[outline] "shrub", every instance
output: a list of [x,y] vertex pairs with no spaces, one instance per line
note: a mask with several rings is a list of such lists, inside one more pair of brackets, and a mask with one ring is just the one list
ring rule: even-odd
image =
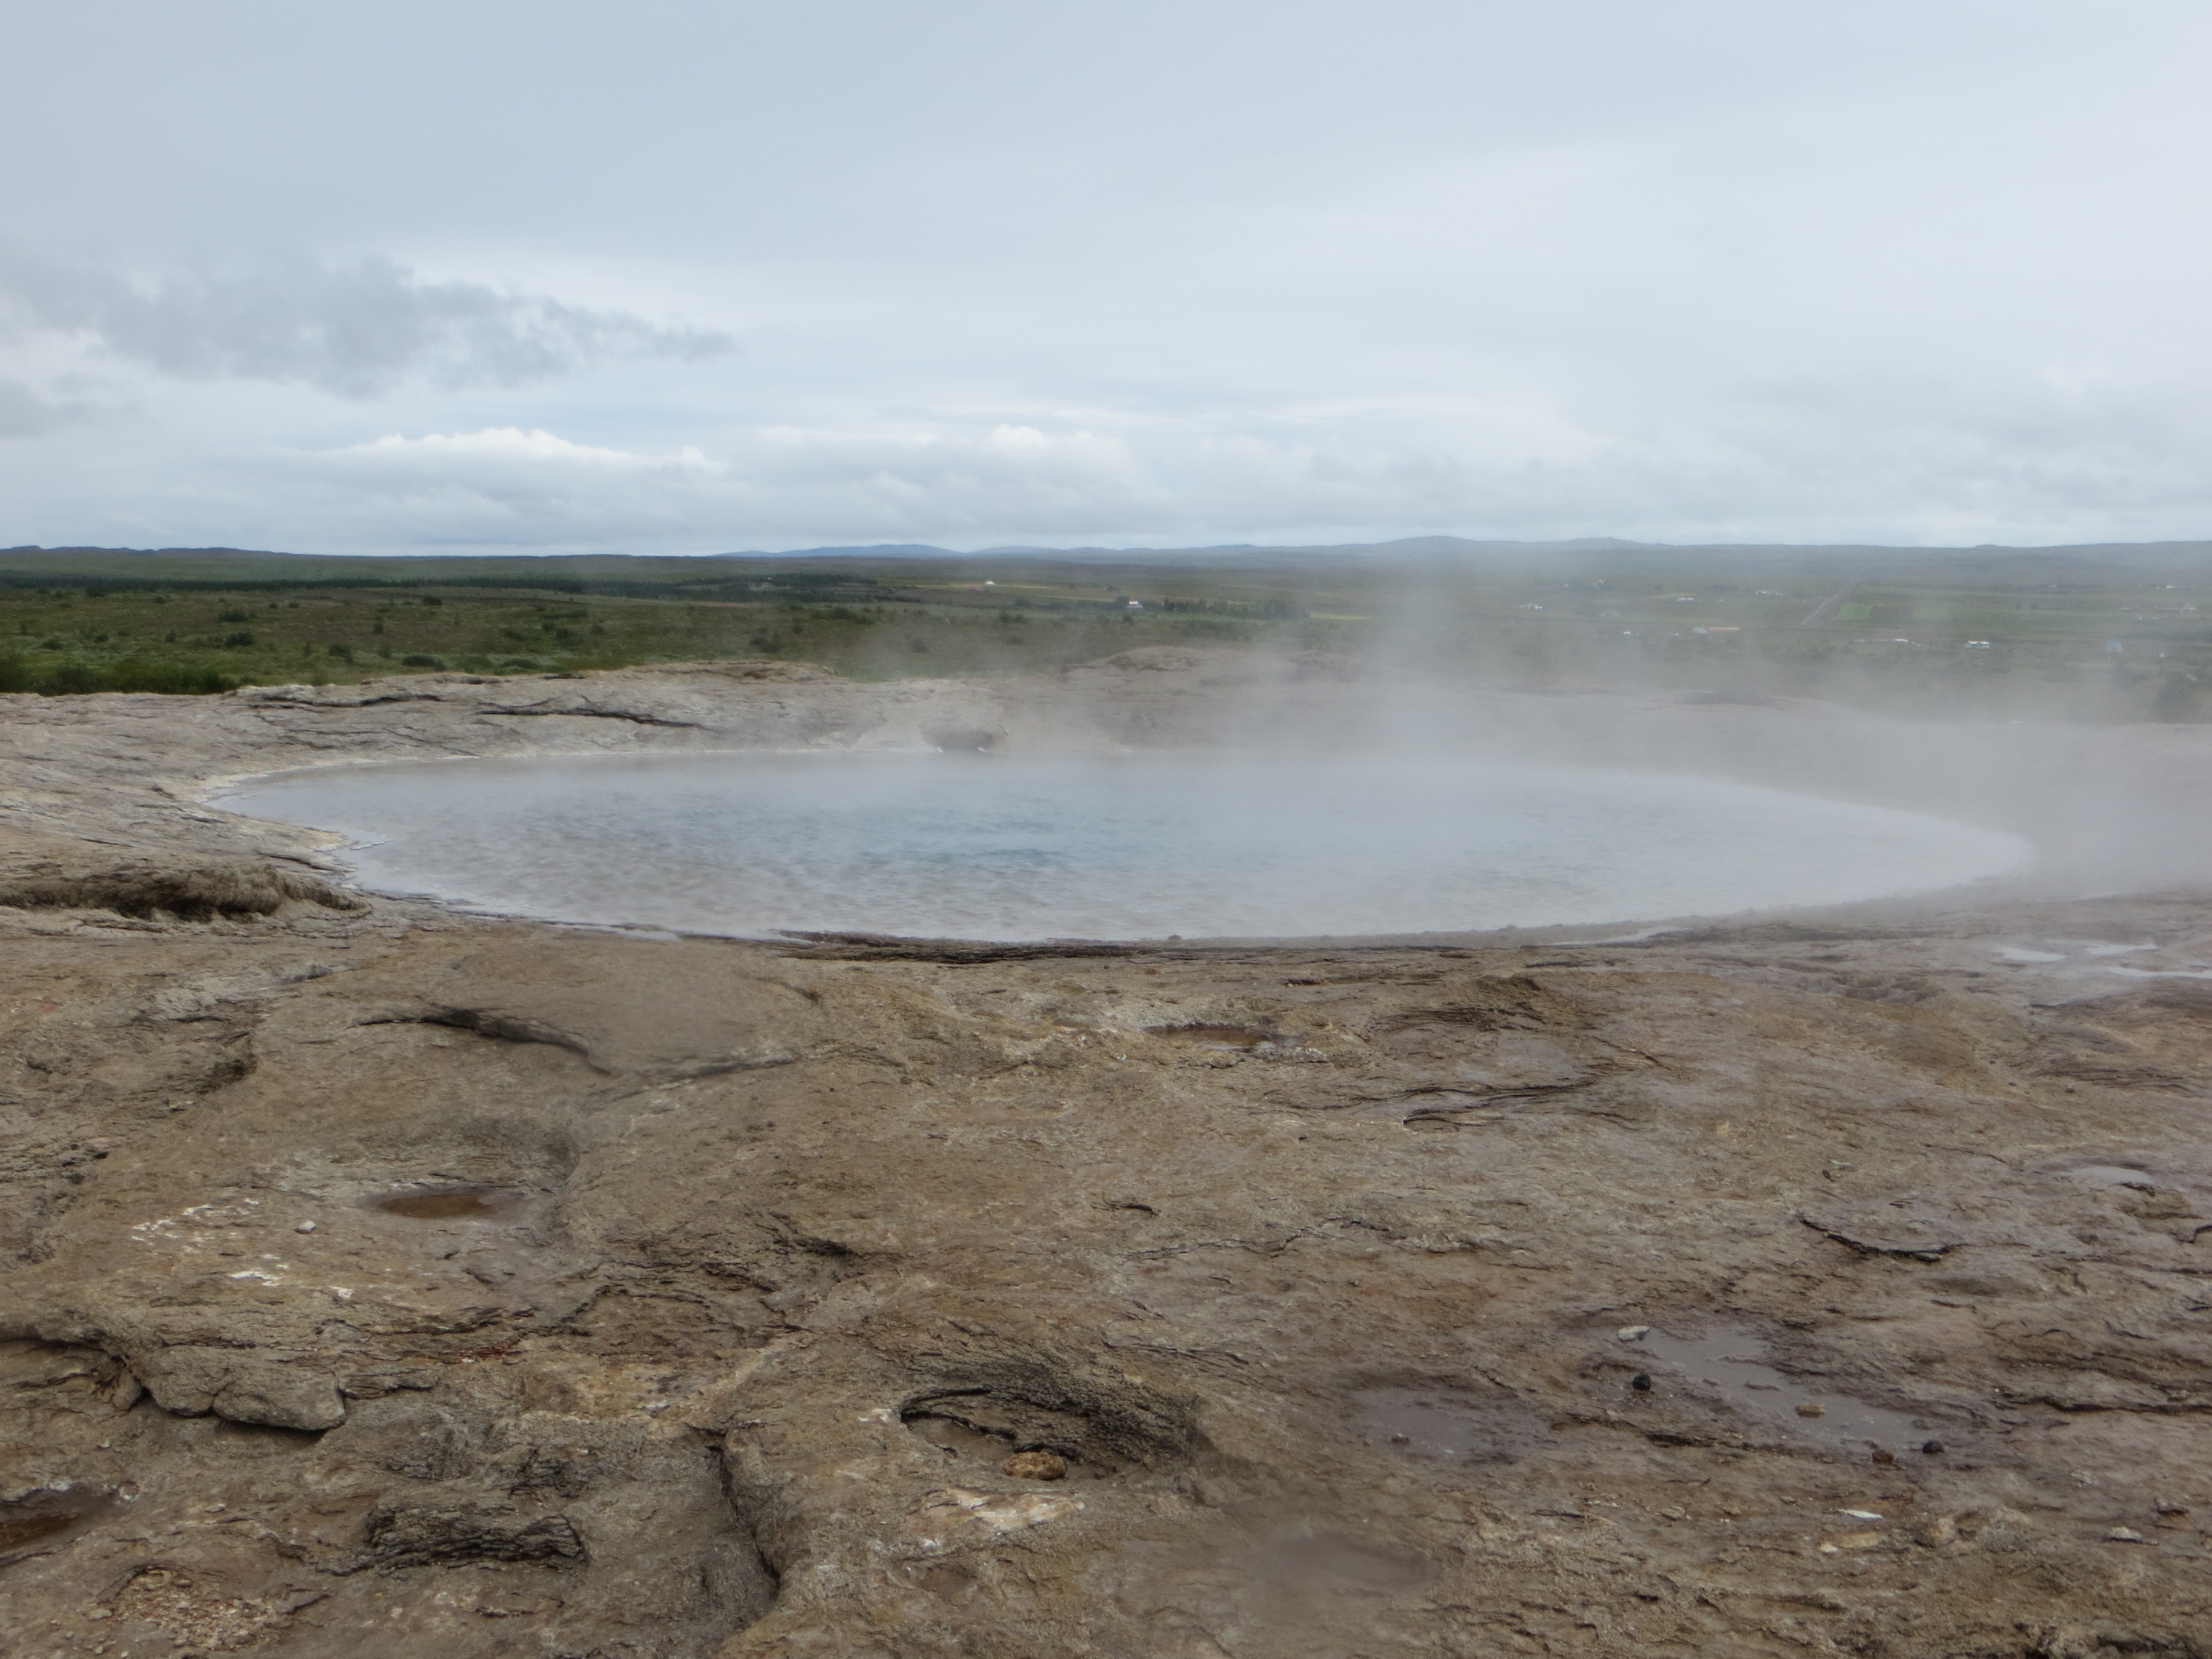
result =
[[106,684],[98,689],[121,691],[195,696],[215,695],[234,690],[239,682],[213,669],[178,665],[155,664],[127,659],[110,667],[103,677]]
[[16,656],[0,658],[0,692],[33,692],[46,696],[82,695],[106,691],[193,696],[215,695],[234,689],[239,682],[212,669],[126,659],[105,669],[84,664],[64,663],[41,670]]

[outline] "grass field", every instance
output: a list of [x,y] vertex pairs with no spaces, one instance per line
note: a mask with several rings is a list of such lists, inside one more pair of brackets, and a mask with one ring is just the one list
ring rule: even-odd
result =
[[966,560],[515,558],[327,559],[274,554],[17,550],[0,554],[0,690],[210,690],[240,684],[335,683],[408,672],[544,673],[665,661],[764,656],[816,661],[860,678],[1012,674],[1092,659],[1141,645],[1237,643],[1376,655],[1425,672],[1559,689],[1613,684],[1829,696],[1917,712],[1986,712],[2004,706],[2080,718],[2194,718],[2199,679],[2212,684],[2212,549],[1901,554],[1894,550],[1642,549],[1493,561],[1342,556],[1114,562],[986,556]]

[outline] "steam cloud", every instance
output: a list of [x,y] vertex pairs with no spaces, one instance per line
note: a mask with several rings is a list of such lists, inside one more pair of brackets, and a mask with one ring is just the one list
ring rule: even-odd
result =
[[[333,267],[301,263],[242,274],[174,274],[144,286],[112,270],[18,252],[0,256],[0,317],[17,337],[46,333],[85,337],[106,352],[179,380],[246,379],[308,386],[348,398],[373,398],[416,379],[447,389],[512,386],[565,375],[594,362],[624,356],[699,362],[733,349],[728,337],[708,330],[659,327],[631,314],[576,307],[544,295],[507,294],[473,283],[424,283],[405,266],[377,258]],[[40,401],[27,390],[0,393],[0,431],[35,432]]]

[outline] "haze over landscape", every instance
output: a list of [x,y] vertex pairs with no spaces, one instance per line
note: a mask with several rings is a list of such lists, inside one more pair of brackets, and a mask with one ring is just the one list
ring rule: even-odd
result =
[[1478,538],[2037,544],[2198,537],[2212,520],[2212,332],[2203,309],[2206,14],[2171,1],[1948,0],[1820,11],[1735,1],[1168,6],[726,7],[686,3],[194,7],[9,7],[14,85],[0,139],[23,162],[0,173],[0,541],[52,545],[231,545],[313,552],[709,551],[911,541],[950,546],[1346,542],[1443,532]]

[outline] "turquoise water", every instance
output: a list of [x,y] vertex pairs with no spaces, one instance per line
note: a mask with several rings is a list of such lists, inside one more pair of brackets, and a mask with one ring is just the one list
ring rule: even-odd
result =
[[2022,868],[2029,852],[2020,838],[1911,813],[1683,776],[1406,758],[1156,752],[1103,757],[996,755],[708,754],[566,757],[338,767],[273,775],[227,793],[228,810],[342,832],[353,845],[343,855],[364,886],[503,913],[733,934],[825,929],[971,939],[1275,937],[1427,932],[1623,921],[1844,902],[1949,886]]

